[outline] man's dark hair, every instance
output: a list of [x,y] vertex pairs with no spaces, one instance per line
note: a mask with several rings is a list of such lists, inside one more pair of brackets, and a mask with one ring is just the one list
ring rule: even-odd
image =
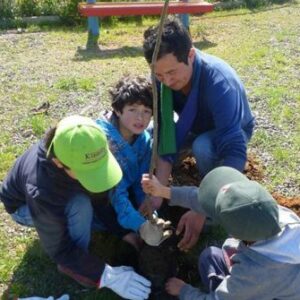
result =
[[141,104],[152,109],[153,107],[153,101],[152,86],[150,81],[146,77],[140,76],[133,77],[129,76],[126,76],[119,80],[115,87],[110,89],[109,93],[110,93],[112,101],[112,107],[114,111],[123,112],[124,105]]
[[[177,58],[178,62],[183,62],[188,65],[188,56],[189,52],[192,47],[192,41],[190,35],[188,31],[180,21],[174,18],[168,18],[165,23],[163,28],[162,37],[157,59],[159,59],[168,54],[173,54]],[[148,28],[144,33],[144,40],[143,47],[145,59],[147,60],[148,64],[150,64],[152,60],[152,57],[156,43],[158,30],[158,26]]]

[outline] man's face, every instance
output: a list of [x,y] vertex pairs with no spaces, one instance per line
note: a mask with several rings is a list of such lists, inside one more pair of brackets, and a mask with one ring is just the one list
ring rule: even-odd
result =
[[189,92],[190,88],[193,69],[193,65],[195,54],[194,48],[191,48],[188,57],[188,65],[183,62],[178,62],[177,58],[172,54],[166,54],[155,63],[154,70],[156,76],[158,80],[173,90],[177,91],[181,91],[186,94]]
[[122,112],[115,112],[119,118],[119,129],[122,135],[126,140],[130,140],[133,135],[137,135],[142,133],[148,126],[152,116],[152,109],[136,102],[136,103],[129,105],[130,104],[125,105]]

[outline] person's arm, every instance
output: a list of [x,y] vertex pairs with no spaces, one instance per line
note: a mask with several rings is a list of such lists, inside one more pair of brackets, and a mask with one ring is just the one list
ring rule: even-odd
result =
[[[171,173],[172,169],[172,164],[169,162],[158,156],[155,172],[156,176],[158,179],[162,184],[167,186],[169,181],[169,177]],[[152,205],[155,210],[159,209],[161,207],[163,199],[161,198],[163,197],[153,196],[151,199]]]
[[67,220],[64,213],[65,206],[51,205],[51,199],[47,192],[39,191],[34,188],[27,185],[27,188],[30,189],[31,196],[27,196],[27,200],[34,224],[40,239],[42,247],[49,256],[57,264],[62,266],[69,271],[70,274],[77,274],[77,276],[81,278],[82,282],[86,282],[90,286],[98,286],[100,278],[106,263],[97,257],[90,254],[84,249],[79,248],[71,239],[67,226]]
[[198,213],[205,214],[198,200],[198,187],[192,186],[185,186],[177,187],[173,186],[169,187],[162,184],[154,174],[150,180],[149,174],[143,174],[142,181],[142,185],[144,192],[153,196],[163,198],[167,201],[169,205],[174,206],[179,206],[187,208],[192,210]]
[[184,300],[217,300],[217,298],[213,297],[214,296],[203,292],[198,288],[193,287],[185,282],[178,278],[173,277],[167,280],[165,287],[166,290],[170,295],[179,297],[179,299]]
[[142,188],[141,183],[141,179],[144,173],[148,173],[149,172],[152,153],[151,139],[149,133],[145,131],[138,139],[134,144],[135,150],[137,154],[137,166],[138,164],[137,174],[135,178],[135,180],[132,185],[133,192],[135,196],[135,201],[137,202],[138,208],[144,202],[146,195]]
[[246,161],[247,155],[246,156],[247,144],[243,131],[243,126],[247,126],[247,124],[253,122],[253,118],[251,114],[244,89],[241,82],[235,75],[230,72],[227,78],[222,72],[215,71],[213,76],[211,85],[207,89],[205,97],[208,107],[209,112],[212,116],[216,133],[213,141],[216,146],[217,153],[223,162],[222,165],[231,167],[243,172]]
[[40,199],[38,193],[35,193],[35,197],[28,201],[30,204],[30,209],[35,227],[37,231],[43,247],[47,254],[58,264],[58,268],[65,274],[69,276],[84,286],[99,288],[100,289],[104,287],[111,289],[120,296],[128,299],[135,300],[138,294],[142,299],[147,299],[151,291],[151,283],[145,278],[136,273],[133,268],[125,266],[113,267],[105,263],[97,257],[92,255],[85,250],[77,247],[68,234],[67,223],[64,217],[64,212],[60,207],[55,207],[57,213],[52,213],[49,209],[49,202],[46,204]]
[[140,212],[135,209],[129,199],[128,191],[129,185],[125,177],[121,181],[114,189],[110,191],[111,203],[116,212],[118,221],[122,227],[127,229],[131,229],[136,232],[138,231],[142,224],[146,221]]
[[[273,270],[273,266],[268,259],[243,246],[242,248],[239,248],[239,252],[232,257],[233,264],[230,272],[230,276],[226,276],[217,288],[214,293],[217,299],[223,299],[227,300],[238,299],[242,300],[253,299],[263,299],[267,297],[269,299],[275,299],[279,298],[282,290],[283,278],[278,277],[270,278],[270,271]],[[259,284],[259,288],[257,288],[258,282]]]
[[206,217],[199,203],[197,195],[198,193],[198,188],[196,187],[184,186],[186,187],[167,187],[161,184],[154,175],[151,180],[148,174],[144,174],[142,181],[142,185],[145,192],[157,196],[162,197],[168,201],[169,205],[172,205],[184,207],[192,209],[193,210],[189,211],[182,216],[177,226],[176,232],[177,236],[184,232],[183,237],[179,242],[177,246],[180,250],[184,251],[188,250],[194,246],[198,240],[206,219]]
[[[143,188],[145,193],[150,195],[148,203],[144,202],[139,209],[142,214],[146,216],[149,214],[149,210],[152,210],[152,212],[159,209],[162,205],[163,199],[164,196],[160,196],[159,194],[156,195],[148,191]],[[171,174],[172,166],[170,163],[164,160],[160,157],[158,157],[156,168],[156,176],[163,185],[167,186],[168,184],[169,175]]]
[[143,176],[141,182],[142,187],[145,193],[152,195],[150,196],[165,198],[167,201],[170,200],[171,196],[171,188],[162,184],[161,183],[155,175],[152,176],[152,178],[150,178],[149,174],[143,174]]

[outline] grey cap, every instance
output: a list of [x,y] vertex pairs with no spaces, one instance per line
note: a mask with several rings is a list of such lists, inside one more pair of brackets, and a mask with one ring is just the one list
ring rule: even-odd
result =
[[277,203],[269,193],[258,183],[254,181],[242,181],[226,185],[222,187],[217,196],[216,203],[216,217],[218,221],[230,235],[236,238],[247,241],[256,241],[268,239],[280,232],[278,207]]
[[214,169],[207,174],[203,179],[200,184],[198,192],[198,200],[199,198],[201,208],[202,208],[207,216],[214,220],[215,218],[215,205],[217,196],[220,189],[226,184],[235,182],[240,181],[249,181],[246,176],[245,176],[240,172],[235,169],[228,167],[223,166]]
[[231,235],[236,238],[247,241],[255,241],[267,239],[275,235],[280,232],[278,205],[269,192],[258,183],[254,181],[250,181],[246,176],[234,169],[226,167],[219,167],[208,173],[202,182],[199,188],[198,198],[200,205],[204,210],[213,220],[218,222]]

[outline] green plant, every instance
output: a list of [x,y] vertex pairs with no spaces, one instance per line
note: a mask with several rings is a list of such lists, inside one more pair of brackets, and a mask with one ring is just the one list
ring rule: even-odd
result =
[[59,14],[59,15],[65,24],[72,25],[77,23],[81,21],[81,19],[79,15],[77,7],[78,7],[78,3],[82,1],[80,0],[69,0],[65,1],[62,1],[60,5]]
[[31,117],[29,121],[34,135],[37,137],[41,137],[44,133],[46,129],[48,126],[48,120],[42,114],[40,115],[36,115]]
[[14,14],[14,7],[15,7],[12,1],[8,0],[0,0],[0,20],[6,18],[13,18]]
[[40,15],[40,10],[38,6],[38,1],[36,0],[17,0],[17,11],[18,15],[23,16],[29,16]]
[[56,82],[54,86],[59,89],[67,91],[78,91],[76,90],[92,91],[94,88],[95,90],[96,85],[93,79],[87,78],[63,78]]
[[281,147],[277,147],[271,152],[273,152],[274,158],[278,161],[283,162],[289,159],[290,155],[291,155],[290,151]]

